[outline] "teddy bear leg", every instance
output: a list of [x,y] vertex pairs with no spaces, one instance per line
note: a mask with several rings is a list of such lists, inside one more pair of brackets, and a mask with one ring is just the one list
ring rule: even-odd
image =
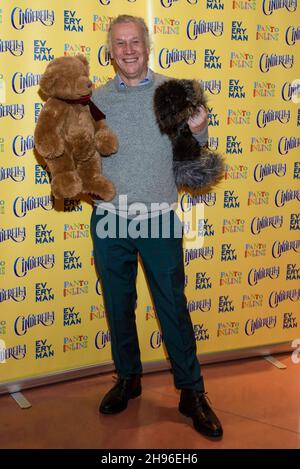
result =
[[52,160],[46,160],[49,169],[52,177],[51,182],[51,187],[53,196],[58,199],[65,198],[70,198],[74,197],[81,192],[82,188],[82,182],[77,172],[73,161],[71,157],[67,157],[65,153],[62,157]]
[[106,124],[103,119],[96,124],[97,126],[95,135],[94,139],[96,147],[100,154],[105,155],[110,155],[117,152],[119,147],[117,137],[114,133]]
[[101,174],[101,161],[99,155],[95,152],[95,156],[88,161],[83,162],[79,162],[77,166],[77,170],[82,182],[82,192],[99,197],[105,201],[109,201],[113,199],[115,195],[115,189],[113,183]]

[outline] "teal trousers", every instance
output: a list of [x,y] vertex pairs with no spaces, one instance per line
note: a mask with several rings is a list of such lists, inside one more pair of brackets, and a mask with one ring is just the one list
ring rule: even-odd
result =
[[[196,345],[192,322],[187,307],[187,303],[184,291],[184,271],[182,241],[182,225],[174,211],[138,222],[135,221],[137,230],[130,234],[129,224],[133,224],[133,220],[122,218],[109,212],[105,211],[98,215],[95,207],[92,214],[91,223],[91,232],[94,248],[94,256],[96,269],[101,281],[106,313],[110,331],[112,354],[116,370],[119,376],[124,378],[133,374],[142,374],[142,368],[135,317],[135,309],[137,297],[136,282],[138,259],[139,254],[143,265],[160,325],[164,343],[166,347],[173,371],[175,387],[179,389],[196,389],[204,392],[204,385],[199,363],[196,354]],[[103,237],[103,222],[108,219],[111,223],[116,225],[116,231]],[[162,232],[169,223],[170,229],[170,234]],[[154,228],[155,234],[150,235]],[[136,236],[139,231],[142,236]]]

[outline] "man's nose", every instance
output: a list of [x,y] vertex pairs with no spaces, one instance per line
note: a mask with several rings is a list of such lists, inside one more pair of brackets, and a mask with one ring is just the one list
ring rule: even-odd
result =
[[131,43],[126,43],[128,44],[125,44],[124,48],[124,52],[127,54],[131,54],[133,51],[133,47]]

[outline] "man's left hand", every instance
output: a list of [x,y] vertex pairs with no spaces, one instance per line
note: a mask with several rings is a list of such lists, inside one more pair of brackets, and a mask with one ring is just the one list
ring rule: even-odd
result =
[[197,111],[193,116],[188,119],[187,124],[188,124],[190,129],[193,134],[197,134],[203,131],[207,126],[207,112],[204,106],[200,106]]

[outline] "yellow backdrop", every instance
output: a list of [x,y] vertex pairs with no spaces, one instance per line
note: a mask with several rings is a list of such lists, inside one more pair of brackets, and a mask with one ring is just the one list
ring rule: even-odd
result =
[[[91,77],[96,87],[105,84],[114,74],[105,46],[106,32],[111,19],[122,12],[146,17],[152,36],[151,67],[157,72],[176,77],[199,79],[207,92],[209,103],[209,147],[223,153],[226,159],[226,177],[213,191],[193,198],[188,194],[179,194],[179,209],[190,215],[185,224],[186,293],[200,356],[258,347],[267,344],[288,343],[299,336],[299,226],[299,174],[300,169],[299,146],[299,55],[296,51],[300,36],[298,2],[195,0],[108,0],[67,1],[36,0],[17,2],[8,0],[0,4],[0,279],[0,373],[2,388],[23,378],[33,378],[111,361],[110,340],[100,286],[94,270],[90,226],[91,204],[77,199],[54,203],[50,195],[49,178],[45,167],[33,156],[33,136],[35,124],[43,103],[38,93],[38,82],[48,62],[57,56],[83,53],[90,61]],[[144,364],[165,359],[160,332],[142,272],[138,276],[137,320]],[[194,244],[188,237],[192,230],[198,233]]]

